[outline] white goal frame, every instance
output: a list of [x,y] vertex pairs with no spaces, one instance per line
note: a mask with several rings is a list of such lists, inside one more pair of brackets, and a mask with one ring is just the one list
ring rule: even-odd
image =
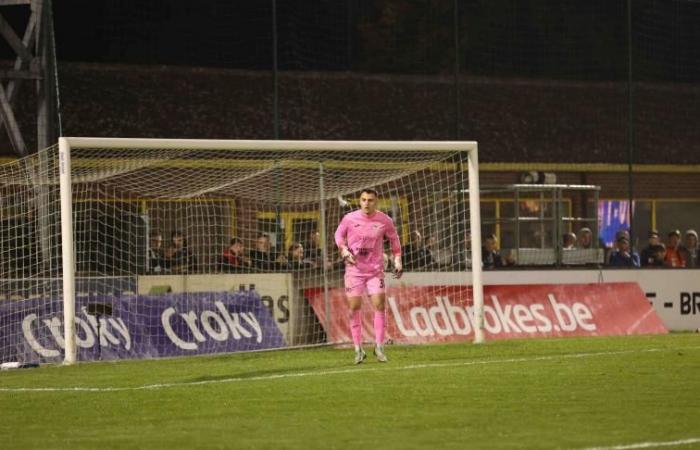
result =
[[77,354],[75,320],[75,252],[73,236],[71,153],[72,148],[128,149],[132,148],[147,149],[238,150],[266,150],[289,151],[318,150],[343,152],[380,150],[409,152],[418,151],[423,152],[452,150],[466,153],[470,218],[473,298],[474,306],[474,343],[484,342],[483,289],[481,245],[482,245],[478,164],[478,147],[476,141],[330,141],[308,140],[217,140],[171,139],[109,138],[74,137],[60,137],[59,142],[59,158],[61,213],[64,326],[65,349],[64,364],[72,364],[76,362]]

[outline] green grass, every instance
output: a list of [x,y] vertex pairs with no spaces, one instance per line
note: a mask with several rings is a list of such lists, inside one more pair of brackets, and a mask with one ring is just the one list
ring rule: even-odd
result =
[[[700,337],[696,334],[674,334],[665,336],[497,341],[482,345],[462,344],[387,347],[390,363],[378,364],[371,356],[361,366],[352,366],[352,350],[326,348],[149,361],[130,361],[83,364],[68,367],[54,366],[0,373],[0,448],[119,448],[169,449],[182,448],[350,448],[354,449],[469,448],[580,448],[700,438]],[[116,390],[78,390],[18,391],[14,388],[121,388]],[[700,441],[681,448],[700,447]]]

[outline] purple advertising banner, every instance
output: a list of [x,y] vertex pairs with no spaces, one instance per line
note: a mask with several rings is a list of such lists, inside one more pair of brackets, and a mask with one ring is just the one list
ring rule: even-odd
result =
[[[255,292],[189,293],[158,295],[107,296],[97,295],[76,298],[76,337],[79,360],[152,358],[254,350],[283,347],[285,342],[271,314]],[[62,362],[64,352],[63,327],[63,301],[35,299],[31,300],[0,302],[0,362],[15,361],[27,363]]]

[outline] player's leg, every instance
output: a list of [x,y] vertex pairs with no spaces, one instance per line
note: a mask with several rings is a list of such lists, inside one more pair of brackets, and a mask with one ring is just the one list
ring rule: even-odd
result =
[[384,347],[386,323],[385,300],[385,286],[383,277],[377,277],[368,280],[367,286],[374,309],[374,318],[375,346],[374,353],[380,363],[388,361],[384,351]]
[[359,364],[363,362],[366,357],[366,354],[361,346],[362,335],[361,312],[361,307],[362,297],[348,297],[348,300],[351,317],[351,333],[354,345],[355,355],[354,363]]
[[351,334],[353,341],[355,352],[355,364],[362,363],[367,356],[361,346],[362,334],[361,311],[362,297],[365,292],[366,288],[364,281],[357,277],[346,274],[345,279],[346,293],[350,314]]

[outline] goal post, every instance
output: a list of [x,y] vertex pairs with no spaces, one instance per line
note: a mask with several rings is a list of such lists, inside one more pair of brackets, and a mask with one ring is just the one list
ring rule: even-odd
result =
[[75,252],[73,238],[74,233],[72,204],[73,200],[72,185],[70,147],[70,140],[63,138],[59,138],[59,184],[61,217],[62,278],[63,294],[64,340],[65,344],[64,355],[64,364],[72,364],[76,362],[77,356],[77,349],[75,339]]
[[[60,214],[30,206],[16,214],[51,216],[52,225],[41,233],[50,234],[53,247],[42,252],[58,259],[47,265],[36,248],[27,260],[36,266],[15,284],[38,293],[11,307],[23,311],[21,326],[10,325],[8,333],[22,334],[29,343],[17,344],[10,353],[0,347],[0,357],[31,350],[50,363],[60,354],[65,365],[87,359],[171,356],[349,342],[343,323],[342,263],[332,238],[341,217],[358,206],[359,191],[370,186],[380,192],[379,208],[392,216],[405,247],[417,233],[434,250],[429,264],[404,254],[404,279],[391,281],[387,262],[388,313],[399,319],[415,315],[408,298],[414,295],[437,298],[443,308],[460,308],[460,333],[478,343],[484,341],[483,290],[481,263],[481,239],[477,143],[462,141],[339,141],[142,139],[65,137],[46,151],[47,169],[43,181],[51,193],[46,208],[60,210]],[[31,181],[14,166],[2,189],[21,193],[31,205]],[[448,298],[433,287],[436,276],[443,285],[463,285]],[[432,326],[419,321],[407,335],[421,335]],[[389,335],[396,342],[402,342],[395,324]],[[63,299],[61,305],[54,304],[49,298]]]
[[469,208],[470,216],[470,224],[477,224],[471,227],[471,247],[472,261],[478,262],[472,265],[472,276],[474,304],[474,343],[482,343],[484,340],[484,318],[483,287],[482,268],[481,264],[482,258],[481,218],[480,211],[480,193],[478,155],[478,151],[476,145],[472,150],[468,150],[467,156],[469,189],[469,203],[472,207]]

